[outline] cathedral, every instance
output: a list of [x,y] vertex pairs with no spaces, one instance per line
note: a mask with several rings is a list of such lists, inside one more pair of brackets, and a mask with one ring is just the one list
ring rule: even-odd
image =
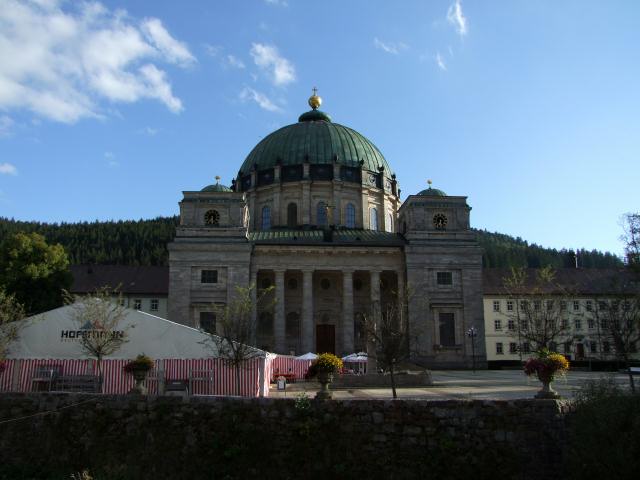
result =
[[[180,221],[174,241],[169,244],[169,280],[168,319],[215,333],[215,306],[229,301],[236,285],[255,285],[258,289],[271,288],[275,302],[266,309],[254,309],[258,347],[277,353],[299,355],[306,352],[332,352],[342,356],[367,348],[361,320],[377,305],[389,304],[400,298],[407,298],[411,358],[417,363],[434,368],[471,366],[473,349],[477,365],[486,362],[482,289],[482,252],[470,227],[470,208],[464,196],[451,196],[436,188],[429,187],[402,200],[399,182],[390,164],[372,142],[353,129],[333,122],[330,116],[319,109],[322,99],[315,93],[308,99],[311,110],[299,116],[298,122],[279,129],[265,137],[249,153],[229,187],[217,182],[198,191],[184,191],[180,207]],[[474,326],[475,337],[468,334]]]

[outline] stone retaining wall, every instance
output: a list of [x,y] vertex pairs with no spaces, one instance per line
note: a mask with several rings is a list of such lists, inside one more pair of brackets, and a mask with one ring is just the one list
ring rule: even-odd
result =
[[187,479],[212,478],[475,478],[561,478],[566,431],[565,422],[570,406],[566,403],[548,400],[491,401],[331,401],[322,403],[306,400],[252,399],[192,397],[186,401],[173,397],[97,396],[78,394],[0,394],[0,478],[68,478],[71,472],[87,467],[97,480],[114,478]]

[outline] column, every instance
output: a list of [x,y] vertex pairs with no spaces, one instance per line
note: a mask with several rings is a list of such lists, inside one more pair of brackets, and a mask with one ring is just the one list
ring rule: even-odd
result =
[[[382,308],[380,294],[380,270],[372,270],[370,273],[370,284],[371,306],[370,319],[377,322],[377,317],[382,314]],[[377,359],[375,353],[375,345],[370,336],[367,340],[367,352],[369,356],[367,363],[367,374],[373,375],[377,374]]]
[[275,295],[276,301],[275,308],[274,331],[274,340],[276,353],[284,354],[285,348],[285,299],[284,280],[285,270],[279,269],[281,270],[275,270]]
[[252,305],[251,319],[252,325],[251,344],[256,346],[257,340],[256,334],[257,332],[257,275],[257,270],[252,270],[250,276],[251,299]]
[[303,289],[302,294],[303,298],[302,313],[302,349],[305,353],[315,351],[314,338],[313,300],[313,272],[312,268],[307,270],[303,270]]
[[353,271],[349,270],[345,270],[343,273],[343,306],[343,328],[342,351],[343,355],[351,354],[354,350],[354,318],[353,295]]

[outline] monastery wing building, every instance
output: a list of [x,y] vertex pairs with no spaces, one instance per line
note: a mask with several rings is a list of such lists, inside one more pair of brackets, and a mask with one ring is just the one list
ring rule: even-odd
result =
[[322,100],[315,94],[308,100],[312,110],[302,114],[297,122],[267,135],[247,156],[230,188],[217,183],[196,191],[184,191],[180,207],[180,222],[174,242],[169,245],[169,279],[168,318],[184,324],[215,332],[214,305],[228,303],[236,286],[254,284],[259,289],[272,287],[276,302],[270,308],[256,311],[258,347],[278,353],[332,352],[342,355],[366,349],[361,322],[374,305],[388,306],[399,298],[408,298],[408,315],[411,332],[411,355],[416,361],[432,367],[464,367],[472,364],[472,346],[467,331],[474,326],[476,363],[486,362],[482,298],[482,252],[470,227],[470,208],[464,196],[450,196],[431,186],[401,202],[399,183],[389,163],[374,144],[354,129],[332,122],[330,116],[318,109]]

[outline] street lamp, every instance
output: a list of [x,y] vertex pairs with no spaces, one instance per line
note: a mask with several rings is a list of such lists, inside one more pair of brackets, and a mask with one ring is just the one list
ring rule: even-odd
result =
[[478,333],[477,329],[473,326],[472,326],[468,329],[467,333],[467,336],[470,337],[471,341],[472,351],[472,367],[474,374],[476,370],[475,365],[475,339],[478,334]]

